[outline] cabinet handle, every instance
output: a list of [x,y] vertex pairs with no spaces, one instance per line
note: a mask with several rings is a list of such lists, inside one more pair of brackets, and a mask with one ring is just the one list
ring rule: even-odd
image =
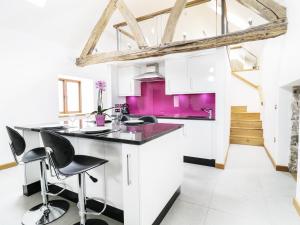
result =
[[131,185],[130,172],[130,164],[129,166],[130,160],[130,154],[127,154],[127,185],[130,186]]

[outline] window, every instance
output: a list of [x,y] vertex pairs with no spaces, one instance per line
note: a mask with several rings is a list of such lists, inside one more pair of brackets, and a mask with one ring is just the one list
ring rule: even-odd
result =
[[81,81],[76,80],[64,79],[59,79],[58,82],[59,102],[59,113],[61,114],[82,113],[81,94]]

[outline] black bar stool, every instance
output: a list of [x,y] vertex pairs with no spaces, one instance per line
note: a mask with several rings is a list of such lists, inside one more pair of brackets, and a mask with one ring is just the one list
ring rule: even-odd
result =
[[[26,143],[23,137],[16,131],[10,127],[6,127],[9,137],[11,141],[10,146],[15,160],[17,164],[24,164],[33,162],[40,161],[40,172],[41,192],[43,203],[36,206],[27,211],[23,217],[22,222],[23,225],[44,225],[52,222],[63,216],[69,208],[69,202],[62,200],[58,200],[48,201],[48,195],[57,195],[48,193],[48,185],[46,173],[46,153],[45,148],[35,148],[24,153],[26,147]],[[22,155],[20,160],[17,158]]]
[[[42,130],[41,135],[50,163],[56,172],[57,177],[68,177],[78,175],[78,203],[80,220],[81,221],[73,225],[108,225],[105,221],[97,219],[88,219],[87,221],[86,215],[101,215],[106,207],[106,200],[105,202],[103,210],[99,213],[86,212],[86,191],[85,174],[90,170],[100,166],[108,162],[107,160],[99,158],[83,155],[75,155],[74,147],[73,146],[68,139],[54,132],[50,131]],[[92,177],[88,174],[92,181],[97,182],[97,179]]]
[[144,121],[144,123],[150,124],[151,123],[158,123],[158,121],[156,117],[152,116],[143,116],[138,119]]
[[126,115],[123,115],[121,118],[121,122],[128,121],[130,120],[130,117]]

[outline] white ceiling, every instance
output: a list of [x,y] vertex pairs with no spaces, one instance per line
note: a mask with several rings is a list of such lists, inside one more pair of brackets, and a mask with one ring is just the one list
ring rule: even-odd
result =
[[[82,48],[96,22],[99,18],[108,0],[0,0],[0,29],[14,29],[34,35],[42,39],[53,41],[79,52]],[[165,8],[170,7],[174,4],[175,0],[124,0],[135,16],[139,16]],[[238,19],[246,23],[250,17],[255,21],[254,24],[259,24],[265,22],[259,17],[233,0],[227,0],[229,14],[234,16],[232,16],[233,27],[236,27],[235,21]],[[116,12],[109,25],[108,37],[115,38],[115,33],[111,27],[114,23],[122,21],[120,14]],[[214,5],[214,0],[210,4],[206,4],[208,11],[213,11]],[[34,4],[35,1],[41,4],[45,3],[44,8]],[[1,32],[1,35],[5,35],[5,32]],[[201,21],[205,21],[204,17]]]

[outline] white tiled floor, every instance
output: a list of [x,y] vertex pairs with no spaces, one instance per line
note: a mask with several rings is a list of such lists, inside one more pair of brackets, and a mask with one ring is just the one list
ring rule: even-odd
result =
[[164,220],[162,225],[249,225],[300,225],[300,218],[297,213],[292,204],[292,199],[295,195],[296,187],[296,183],[289,173],[277,172],[274,169],[263,148],[259,147],[236,145],[231,145],[227,164],[225,171],[212,168],[188,164],[185,165],[185,172],[184,183],[182,187],[182,193],[174,206]]
[[[182,186],[182,193],[169,212],[162,223],[162,225],[275,225],[300,225],[300,219],[292,204],[292,199],[295,195],[296,183],[288,173],[275,172],[263,148],[237,145],[231,145],[226,169],[224,171],[213,168],[189,164],[185,164],[185,173],[184,182]],[[22,185],[22,173],[21,168],[14,168],[0,172],[0,225],[15,225],[20,224],[20,219],[24,211],[34,205],[41,201],[39,193],[29,198],[22,196],[21,183]],[[70,225],[74,223],[78,220],[77,207],[73,204],[66,216],[56,222],[52,223],[54,225]],[[118,222],[105,218],[110,225],[121,225]]]

